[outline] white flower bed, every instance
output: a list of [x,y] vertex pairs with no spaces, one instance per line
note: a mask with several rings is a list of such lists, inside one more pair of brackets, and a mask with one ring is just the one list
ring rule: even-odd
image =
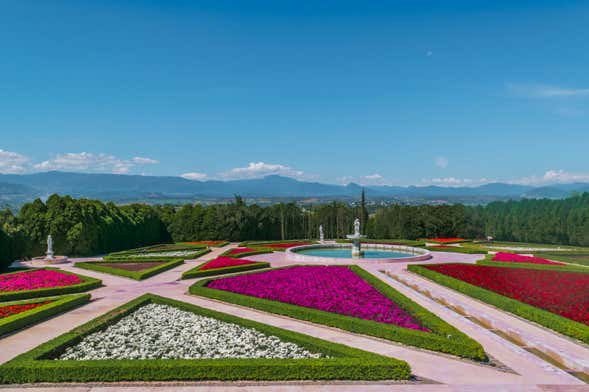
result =
[[278,337],[266,335],[256,330],[202,316],[166,305],[150,304],[140,308],[106,329],[87,336],[78,344],[67,349],[58,359],[67,360],[138,359],[200,359],[223,358],[278,358],[282,359],[319,358],[325,355],[312,353],[293,343],[281,341]]
[[185,250],[181,251],[172,251],[162,252],[140,253],[131,255],[131,257],[181,257],[193,254],[199,251],[197,250]]

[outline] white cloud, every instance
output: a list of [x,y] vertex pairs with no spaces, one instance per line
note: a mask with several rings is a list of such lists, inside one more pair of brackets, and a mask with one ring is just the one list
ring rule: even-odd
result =
[[208,178],[207,174],[196,172],[189,172],[181,175],[181,177],[189,180],[200,181],[204,180]]
[[447,168],[449,162],[447,158],[442,156],[438,156],[440,157],[436,157],[435,161],[435,165],[443,169]]
[[159,163],[158,161],[148,158],[140,157],[136,157],[130,160],[121,159],[111,155],[82,152],[80,153],[71,153],[57,154],[54,158],[34,165],[35,169],[43,171],[52,170],[78,171],[101,172],[108,172],[118,174],[125,174],[131,172],[129,171],[137,166]]
[[422,179],[421,181],[423,185],[434,185],[451,187],[458,186],[477,186],[488,183],[493,182],[486,178],[473,179],[467,178],[447,177],[442,178]]
[[234,168],[226,172],[220,174],[220,177],[224,179],[237,179],[260,178],[269,175],[279,175],[299,179],[307,179],[312,176],[305,175],[304,171],[296,170],[287,165],[266,163],[259,161],[261,162],[250,162],[247,167],[242,167]]
[[22,173],[26,171],[28,167],[30,159],[27,157],[18,153],[14,152],[7,151],[0,149],[0,173],[7,174],[15,174]]
[[566,97],[585,96],[589,96],[589,88],[571,88],[538,84],[516,84],[508,83],[506,86],[508,91],[513,95],[531,98],[551,98]]
[[135,163],[139,165],[144,165],[157,164],[161,163],[159,161],[154,159],[143,157],[135,157],[131,160]]
[[385,179],[382,175],[376,173],[374,174],[359,177],[349,176],[344,176],[336,178],[336,182],[343,185],[346,185],[350,183],[354,183],[362,185],[390,185],[390,182]]
[[589,173],[572,173],[562,170],[548,170],[541,176],[533,176],[525,177],[510,181],[508,182],[510,183],[526,185],[544,185],[560,183],[589,182]]

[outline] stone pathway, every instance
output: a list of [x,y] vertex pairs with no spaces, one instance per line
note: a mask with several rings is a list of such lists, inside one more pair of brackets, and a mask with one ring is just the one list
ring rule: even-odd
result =
[[[236,244],[232,244],[221,248],[214,248],[213,252],[140,282],[125,278],[93,271],[76,269],[72,264],[60,265],[63,269],[102,279],[105,287],[92,291],[93,301],[86,305],[14,334],[0,339],[0,364],[141,295],[148,292],[168,297],[320,338],[407,361],[420,379],[432,380],[435,384],[346,383],[206,383],[153,384],[140,386],[127,385],[124,390],[222,390],[282,390],[286,391],[303,390],[310,391],[332,389],[342,390],[391,391],[439,391],[474,390],[478,392],[503,390],[508,391],[565,391],[589,390],[581,381],[467,319],[378,271],[385,270],[392,273],[408,274],[405,270],[406,263],[372,265],[363,263],[362,267],[480,342],[491,356],[516,372],[508,372],[447,356],[349,332],[280,316],[187,294],[188,287],[197,279],[180,281],[181,274],[205,260],[215,257]],[[566,343],[559,347],[576,355],[587,349],[568,340],[495,309],[497,317],[507,322],[514,321],[531,333],[554,344],[564,339]],[[429,263],[456,261],[474,263],[480,256],[437,252]],[[113,386],[61,386],[30,389],[35,390],[107,391],[124,389],[121,385]],[[474,301],[470,305],[485,312],[489,311],[488,306],[441,287],[421,278],[419,284],[437,290],[450,291],[444,294],[463,301]],[[259,261],[269,261],[274,266],[289,265],[282,252],[249,257]],[[16,390],[21,388],[0,388],[0,390]]]

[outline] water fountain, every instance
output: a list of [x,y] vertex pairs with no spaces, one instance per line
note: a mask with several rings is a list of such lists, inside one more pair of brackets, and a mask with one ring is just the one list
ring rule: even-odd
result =
[[360,221],[357,217],[354,222],[354,234],[348,234],[345,238],[352,240],[352,258],[359,258],[363,256],[363,253],[361,249],[361,239],[366,237],[360,234]]

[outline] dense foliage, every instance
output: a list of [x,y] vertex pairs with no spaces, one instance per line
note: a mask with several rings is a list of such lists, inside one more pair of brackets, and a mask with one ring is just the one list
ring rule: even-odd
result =
[[238,196],[233,203],[217,205],[152,206],[137,204],[121,206],[84,199],[75,200],[70,197],[51,196],[44,204],[40,199],[25,205],[16,216],[8,211],[0,212],[0,262],[6,263],[18,258],[37,256],[44,253],[47,234],[53,234],[56,253],[73,256],[98,254],[159,243],[207,240],[280,240],[317,238],[319,225],[323,225],[326,238],[343,238],[353,230],[353,221],[357,217],[368,221],[363,229],[369,238],[386,239],[409,239],[445,237],[482,238],[490,235],[499,240],[588,246],[589,242],[589,193],[562,200],[528,200],[490,203],[486,206],[469,207],[461,205],[419,206],[394,205],[380,208],[368,218],[362,205],[355,207],[339,201],[303,209],[294,203],[281,203],[266,207],[248,205]]

